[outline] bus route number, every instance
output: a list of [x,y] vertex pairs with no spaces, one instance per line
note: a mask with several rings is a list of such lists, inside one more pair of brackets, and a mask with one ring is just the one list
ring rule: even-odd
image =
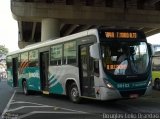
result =
[[129,88],[130,87],[129,83],[119,83],[121,84],[117,84],[117,88]]

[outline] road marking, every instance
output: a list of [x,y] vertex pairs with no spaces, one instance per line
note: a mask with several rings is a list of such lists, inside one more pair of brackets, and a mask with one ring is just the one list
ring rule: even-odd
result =
[[[69,111],[73,112],[82,113],[87,113],[89,112],[80,111],[66,108],[59,107],[47,105],[39,104],[37,103],[27,102],[31,104],[36,104],[40,106],[23,106],[16,108],[8,110],[7,112],[11,112],[15,111],[26,108],[38,108],[36,107],[42,108],[47,107],[54,108],[54,110],[60,109]],[[21,103],[24,101],[19,101],[21,102],[17,102],[17,103]],[[15,102],[14,101],[14,103],[15,103]],[[13,104],[13,103],[12,102],[12,104]]]
[[[34,111],[20,116],[17,118],[21,119],[35,114],[43,114],[41,113],[46,114],[79,114],[76,112],[61,112],[47,111]],[[80,114],[81,114],[81,113],[80,112]],[[87,113],[86,112],[86,114],[87,114]]]
[[88,112],[80,111],[71,109],[59,107],[57,107],[57,108],[69,111],[80,113],[87,113],[90,114]]
[[13,104],[20,104],[25,103],[37,105],[42,106],[47,106],[49,105],[45,105],[37,103],[29,102],[21,101],[17,101],[15,102],[10,103]]
[[[31,102],[20,101],[14,102],[11,100],[9,105],[13,104],[20,104],[27,103],[36,105],[38,106],[22,106],[17,108],[11,109],[9,111],[9,106],[7,108],[5,112],[11,112],[19,110],[26,108],[38,108],[36,107],[41,108],[45,108],[49,107],[50,108],[54,108],[54,110],[56,110],[56,111],[35,111],[28,113],[17,117],[20,119],[24,118],[28,116],[30,116],[34,114],[43,113],[65,113],[68,114],[66,113],[70,114],[77,113],[90,114],[88,112],[80,111],[66,108],[53,106],[41,104],[37,103]],[[66,110],[64,111],[59,111],[57,112],[57,110],[60,110],[60,109],[62,110]],[[71,111],[69,112],[65,112],[65,111]]]
[[[16,89],[13,94],[12,95],[12,96],[9,101],[2,114],[2,119],[3,119],[6,112],[11,112],[26,108],[38,108],[36,107],[40,108],[44,108],[48,107],[50,108],[54,108],[54,110],[58,110],[60,109],[68,111],[69,111],[71,112],[58,111],[60,112],[55,111],[57,112],[51,111],[34,111],[20,116],[17,118],[21,118],[20,119],[34,114],[43,113],[64,113],[68,114],[66,113],[70,114],[77,113],[89,114],[88,112],[80,111],[66,108],[53,106],[41,104],[32,102],[18,101],[17,102],[14,100],[13,99],[16,92]],[[10,105],[13,104],[21,104],[23,103],[27,103],[36,105],[38,106],[22,106],[17,108],[11,109],[9,110]]]
[[41,108],[48,107],[53,107],[51,106],[22,106],[20,107],[8,110],[7,112],[11,112],[15,111],[26,108],[37,108],[37,107]]
[[25,103],[37,105],[39,106],[23,106],[16,108],[8,110],[8,112],[15,111],[25,108],[30,108],[41,107],[39,108],[43,107],[41,108],[46,107],[54,108],[56,111],[56,109],[60,109],[74,112],[81,113],[87,113],[89,112],[80,111],[67,108],[60,107],[47,105],[42,104],[38,103],[31,102],[19,101],[15,102],[15,100],[13,103],[13,101],[9,104],[21,104]]
[[12,96],[9,101],[4,110],[1,116],[2,118],[3,119],[5,114],[8,110],[10,106],[12,100],[16,92],[16,89],[13,94],[12,95]]

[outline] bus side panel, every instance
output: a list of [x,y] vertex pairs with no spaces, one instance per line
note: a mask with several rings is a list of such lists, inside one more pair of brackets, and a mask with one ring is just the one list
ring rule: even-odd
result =
[[[78,69],[77,67],[70,65],[64,65],[62,66],[50,66],[49,69],[49,91],[50,93],[59,94],[66,94],[65,88],[65,84],[67,79],[75,80],[76,82],[76,83],[80,82],[76,80],[80,79],[77,77],[79,76]],[[79,89],[79,84],[76,85],[78,86]]]
[[39,72],[40,72],[38,67],[28,67],[28,76],[29,74],[28,82],[28,86],[29,90],[31,90],[40,91],[41,89],[40,79],[40,75]]
[[23,79],[27,81],[27,85],[28,83],[28,77],[27,68],[21,68],[20,66],[19,71],[18,80],[18,84],[19,88],[20,88],[24,87],[22,85],[23,81],[22,83]]
[[8,68],[7,71],[7,80],[8,78],[7,82],[9,86],[13,87],[13,73],[12,68]]
[[[20,75],[21,79],[20,77],[18,80],[18,87],[21,88],[22,88],[22,80],[23,78],[22,79],[23,75],[21,78],[21,75],[23,74]],[[25,78],[27,77],[24,77],[24,79]]]
[[40,85],[40,79],[39,68],[37,67],[27,67],[25,68],[24,68],[22,72],[19,76],[19,87],[22,88],[22,82],[24,78],[27,82],[28,90],[40,91],[41,90]]

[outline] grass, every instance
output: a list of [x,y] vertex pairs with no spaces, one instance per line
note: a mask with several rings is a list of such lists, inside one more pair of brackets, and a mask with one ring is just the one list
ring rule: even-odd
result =
[[160,78],[160,71],[152,71],[152,76],[153,80],[156,78]]

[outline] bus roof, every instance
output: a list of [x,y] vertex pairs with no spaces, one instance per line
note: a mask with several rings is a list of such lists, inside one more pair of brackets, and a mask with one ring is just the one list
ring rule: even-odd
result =
[[62,37],[55,39],[50,39],[46,41],[37,43],[30,45],[29,45],[22,49],[20,49],[16,51],[8,53],[7,56],[12,55],[19,53],[21,53],[27,51],[36,49],[41,48],[47,46],[49,46],[55,44],[64,42],[73,40],[74,39],[79,38],[90,35],[94,35],[97,36],[98,39],[98,34],[100,33],[97,33],[104,30],[113,31],[118,31],[116,30],[120,31],[118,30],[123,31],[133,31],[142,32],[142,31],[134,29],[124,29],[108,28],[94,28],[96,29],[91,29],[81,32],[73,34],[68,36]]
[[95,34],[98,35],[97,33],[97,29],[91,29],[89,30],[88,30],[74,34],[68,36],[62,37],[55,39],[50,39],[46,41],[37,43],[30,45],[29,45],[22,49],[19,49],[19,50],[8,53],[7,56],[12,55],[19,53],[20,53],[31,50],[37,49],[42,47],[49,46],[54,44],[63,42],[70,41],[74,39],[79,38],[86,36]]

